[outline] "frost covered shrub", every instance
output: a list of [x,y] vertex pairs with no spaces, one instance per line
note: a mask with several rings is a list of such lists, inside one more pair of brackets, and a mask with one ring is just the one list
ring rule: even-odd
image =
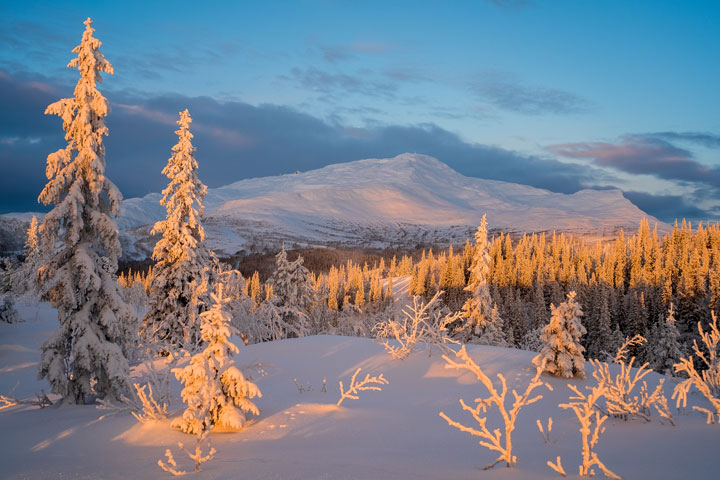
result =
[[245,413],[249,412],[258,415],[259,411],[250,399],[261,396],[261,392],[255,384],[247,380],[241,371],[233,365],[230,357],[239,350],[229,340],[230,336],[237,331],[230,325],[230,316],[225,309],[226,300],[223,296],[221,283],[211,295],[212,307],[200,315],[201,325],[201,336],[205,346],[203,350],[192,356],[188,365],[182,368],[173,369],[173,373],[184,385],[181,395],[188,407],[181,417],[174,420],[172,425],[186,433],[199,434],[218,425],[238,429],[245,425]]
[[0,322],[11,323],[17,323],[21,321],[21,319],[14,305],[14,301],[11,295],[7,294],[8,295],[3,295],[0,299]]
[[413,296],[413,306],[408,305],[402,310],[403,317],[400,321],[392,317],[375,325],[373,329],[376,333],[378,342],[382,344],[394,359],[403,359],[410,355],[418,343],[424,343],[431,356],[433,345],[445,353],[449,353],[448,343],[460,343],[448,337],[448,326],[454,322],[460,317],[461,313],[451,314],[446,314],[441,310],[434,308],[442,292],[437,292],[427,304],[418,296]]
[[672,398],[676,399],[677,408],[687,406],[687,395],[691,387],[695,386],[706,398],[710,403],[714,411],[693,405],[693,409],[707,414],[707,424],[720,422],[720,360],[718,353],[720,342],[720,334],[715,313],[711,311],[712,319],[708,332],[704,330],[698,321],[698,331],[704,346],[704,350],[699,346],[696,340],[693,341],[693,350],[698,363],[705,368],[701,371],[697,370],[692,358],[682,358],[674,367],[676,373],[684,373],[689,377],[675,387]]
[[[606,394],[604,387],[599,385],[592,388],[588,395],[582,394],[575,385],[567,385],[576,395],[569,397],[570,402],[558,405],[564,409],[569,409],[574,412],[580,424],[580,430],[582,441],[582,463],[579,467],[579,475],[590,477],[595,475],[593,466],[599,468],[607,478],[620,480],[620,477],[608,469],[593,450],[597,444],[599,437],[605,430],[603,424],[609,416],[601,414],[597,406],[597,401]],[[559,456],[555,467],[550,461],[549,466],[559,472],[562,468]]]
[[583,354],[585,349],[580,344],[580,337],[585,334],[586,330],[580,322],[580,317],[584,314],[575,300],[576,293],[572,290],[567,296],[567,301],[562,303],[557,307],[551,304],[552,316],[548,325],[544,327],[540,338],[545,343],[540,353],[532,361],[537,366],[544,365],[544,370],[552,375],[564,377],[584,377],[585,360]]
[[[504,461],[507,467],[514,466],[517,460],[512,453],[512,435],[519,412],[524,407],[532,404],[541,399],[542,395],[531,396],[533,389],[543,385],[552,390],[550,385],[540,380],[543,370],[542,365],[537,367],[535,375],[521,395],[515,390],[511,391],[514,401],[511,407],[505,404],[508,390],[505,378],[501,373],[497,374],[500,384],[500,390],[494,385],[492,381],[470,357],[464,346],[454,355],[459,361],[453,360],[444,354],[445,369],[466,370],[476,376],[486,389],[488,393],[487,398],[476,398],[474,407],[469,406],[460,398],[460,403],[463,410],[469,412],[478,424],[477,428],[466,426],[449,418],[445,413],[440,412],[440,416],[452,426],[462,431],[481,438],[480,445],[500,454],[494,462],[483,468],[487,470]],[[493,406],[497,407],[504,422],[504,437],[499,428],[491,430],[487,425],[487,418],[484,414]]]
[[626,420],[636,418],[649,422],[653,407],[661,417],[674,424],[663,389],[665,379],[661,379],[655,389],[651,393],[644,378],[652,370],[648,370],[648,362],[637,368],[632,368],[636,357],[632,357],[627,364],[624,360],[619,363],[620,371],[614,376],[610,373],[610,369],[607,363],[596,360],[590,360],[594,368],[593,376],[601,387],[605,398],[605,405],[599,407],[603,413]]

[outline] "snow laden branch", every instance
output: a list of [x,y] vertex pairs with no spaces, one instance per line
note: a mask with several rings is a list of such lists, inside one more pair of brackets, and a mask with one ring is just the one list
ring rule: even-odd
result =
[[693,350],[698,363],[707,367],[699,373],[696,369],[692,358],[683,357],[674,367],[676,373],[684,373],[689,377],[675,387],[672,398],[676,400],[676,407],[686,407],[689,390],[694,385],[708,400],[715,411],[703,407],[693,406],[693,409],[706,414],[708,424],[720,422],[720,358],[718,358],[718,346],[720,342],[720,332],[717,325],[717,319],[715,313],[711,311],[712,319],[708,332],[704,330],[698,321],[698,331],[706,351],[700,348],[696,340],[693,341]]
[[378,341],[394,359],[404,359],[410,355],[418,343],[424,343],[430,356],[434,345],[444,353],[451,353],[447,343],[456,344],[460,343],[448,337],[448,326],[463,316],[461,312],[445,315],[440,311],[432,310],[443,291],[438,291],[429,302],[425,303],[420,296],[413,296],[413,306],[407,305],[403,312],[403,319],[398,321],[393,318],[380,322],[373,327]]
[[613,363],[620,364],[626,362],[628,358],[630,348],[632,347],[639,346],[647,342],[647,339],[641,335],[638,334],[631,338],[626,338],[625,341],[618,349],[615,356],[612,358]]
[[[542,395],[531,396],[534,389],[543,385],[552,390],[550,385],[540,380],[544,365],[537,366],[535,375],[531,380],[523,394],[518,394],[516,390],[511,391],[515,401],[509,411],[506,401],[508,390],[505,378],[502,374],[497,374],[501,386],[499,391],[488,376],[483,371],[470,357],[464,345],[460,351],[455,353],[456,361],[444,355],[446,369],[466,370],[474,374],[487,390],[489,395],[487,398],[475,398],[476,407],[469,406],[460,398],[460,403],[463,410],[469,412],[477,423],[478,427],[469,427],[450,419],[443,411],[439,414],[450,425],[462,431],[481,438],[480,445],[500,454],[494,462],[483,468],[487,470],[504,461],[507,467],[514,466],[517,460],[512,454],[512,435],[518,414],[522,408],[536,402],[541,399]],[[504,437],[499,427],[491,431],[487,424],[487,417],[483,416],[493,404],[498,408],[504,423]]]
[[[184,447],[183,442],[178,442],[178,446],[194,463],[194,472],[199,472],[202,464],[210,460],[214,457],[216,450],[210,445],[210,441],[207,437],[209,431],[204,431],[202,434],[197,436],[196,443],[194,451],[190,451]],[[190,473],[186,470],[181,470],[178,465],[171,450],[168,448],[165,453],[167,464],[160,460],[157,461],[161,469],[175,476],[182,476]],[[208,453],[203,453],[203,443],[207,440]]]
[[344,386],[342,381],[339,381],[339,385],[341,396],[336,405],[340,406],[345,399],[359,399],[358,395],[360,391],[371,390],[380,391],[383,389],[377,385],[387,385],[389,382],[384,377],[382,373],[380,375],[371,377],[368,373],[360,383],[356,382],[356,378],[361,369],[359,367],[352,376],[348,389],[344,391]]
[[[605,430],[603,424],[609,416],[601,414],[596,405],[598,401],[605,393],[603,387],[599,386],[593,387],[588,395],[582,394],[575,385],[567,385],[576,395],[569,397],[570,402],[558,405],[561,409],[572,409],[580,423],[580,431],[582,439],[582,457],[583,463],[579,467],[579,476],[594,476],[594,466],[600,469],[606,477],[613,479],[622,479],[620,477],[608,469],[593,450],[597,444],[599,437]],[[562,474],[558,468],[562,469],[559,456],[556,465],[547,464],[552,468]]]

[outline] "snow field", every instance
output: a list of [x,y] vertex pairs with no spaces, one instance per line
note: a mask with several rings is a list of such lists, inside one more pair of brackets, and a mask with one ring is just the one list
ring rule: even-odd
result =
[[[471,416],[461,411],[459,397],[472,405],[473,399],[486,393],[473,376],[444,369],[444,361],[435,353],[429,359],[421,348],[402,361],[393,360],[380,345],[370,339],[333,336],[316,336],[244,346],[234,338],[241,351],[234,357],[236,365],[263,362],[268,375],[253,378],[264,396],[255,400],[261,414],[251,419],[246,429],[229,434],[215,429],[210,436],[217,453],[196,478],[211,479],[245,478],[262,479],[493,479],[542,479],[559,477],[544,463],[561,455],[565,470],[573,477],[580,461],[580,436],[574,415],[557,407],[571,395],[567,384],[592,385],[592,365],[585,365],[589,380],[569,380],[542,376],[555,390],[535,389],[545,398],[521,410],[513,437],[517,468],[498,466],[486,472],[477,469],[495,460],[497,454],[479,446],[476,439],[453,428],[437,415],[441,411],[465,425],[475,426]],[[140,424],[128,413],[113,414],[90,406],[37,407],[22,405],[0,410],[0,478],[19,479],[74,478],[170,478],[156,464],[169,446],[181,467],[190,468],[189,460],[178,453],[177,441],[193,446],[195,438],[170,428],[170,420]],[[681,414],[672,408],[677,427],[661,423],[655,414],[650,423],[609,419],[596,449],[601,460],[612,470],[627,479],[716,478],[720,463],[716,453],[720,430],[717,425],[706,425],[704,416],[696,412]],[[0,326],[0,393],[6,394],[18,382],[15,397],[27,399],[49,385],[36,380],[40,344],[57,326],[55,312],[50,306],[22,299],[16,304],[25,323]],[[468,345],[468,352],[490,377],[502,372],[511,388],[523,390],[534,374],[533,352],[495,347]],[[360,392],[359,400],[346,400],[341,407],[334,407],[339,397],[338,380],[347,384],[357,367],[363,368],[358,376],[383,374],[390,382],[379,391]],[[181,385],[173,379],[171,418],[181,414],[184,407],[179,398]],[[545,426],[549,416],[554,420],[549,444],[544,442],[535,422],[539,418]],[[701,395],[690,394],[690,404],[708,406]],[[488,423],[501,428],[496,410],[490,410]],[[313,389],[300,394],[294,380]],[[651,372],[648,382],[653,388],[660,376]],[[327,379],[327,393],[321,392],[323,378]],[[669,381],[665,393],[669,398],[673,383]]]

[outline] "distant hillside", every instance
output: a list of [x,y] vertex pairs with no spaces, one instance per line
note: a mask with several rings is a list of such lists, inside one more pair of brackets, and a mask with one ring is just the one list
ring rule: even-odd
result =
[[[209,189],[205,203],[205,225],[210,246],[221,254],[230,255],[242,250],[258,249],[267,246],[274,248],[284,241],[288,246],[385,247],[408,247],[420,244],[462,243],[474,233],[482,215],[486,212],[491,229],[518,233],[554,230],[596,237],[615,237],[620,228],[635,230],[641,218],[648,217],[652,223],[657,221],[632,204],[619,190],[584,190],[568,195],[523,185],[463,176],[435,158],[417,154],[403,154],[390,159],[369,159],[331,165],[320,169],[301,173],[243,180],[219,188]],[[128,256],[142,258],[150,252],[155,239],[149,236],[150,226],[165,215],[158,192],[143,197],[124,200],[118,224],[123,234],[123,248]]]

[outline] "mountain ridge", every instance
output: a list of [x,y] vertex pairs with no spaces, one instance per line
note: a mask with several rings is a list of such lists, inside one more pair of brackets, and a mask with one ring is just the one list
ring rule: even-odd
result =
[[[558,231],[597,237],[614,237],[622,229],[635,229],[644,216],[666,231],[669,227],[641,210],[624,197],[620,190],[581,190],[572,194],[564,194],[520,184],[464,176],[436,158],[421,154],[405,153],[391,158],[373,158],[329,165],[316,170],[241,180],[216,188],[209,188],[204,202],[205,214],[204,223],[210,248],[228,256],[239,251],[265,247],[276,248],[283,242],[302,246],[393,247],[410,247],[419,244],[457,244],[472,236],[483,214],[487,214],[490,229],[516,233],[548,231]],[[161,193],[151,193],[144,196],[124,200],[118,222],[125,256],[141,258],[149,254],[156,239],[149,235],[152,224],[165,217],[165,208],[160,205]]]

